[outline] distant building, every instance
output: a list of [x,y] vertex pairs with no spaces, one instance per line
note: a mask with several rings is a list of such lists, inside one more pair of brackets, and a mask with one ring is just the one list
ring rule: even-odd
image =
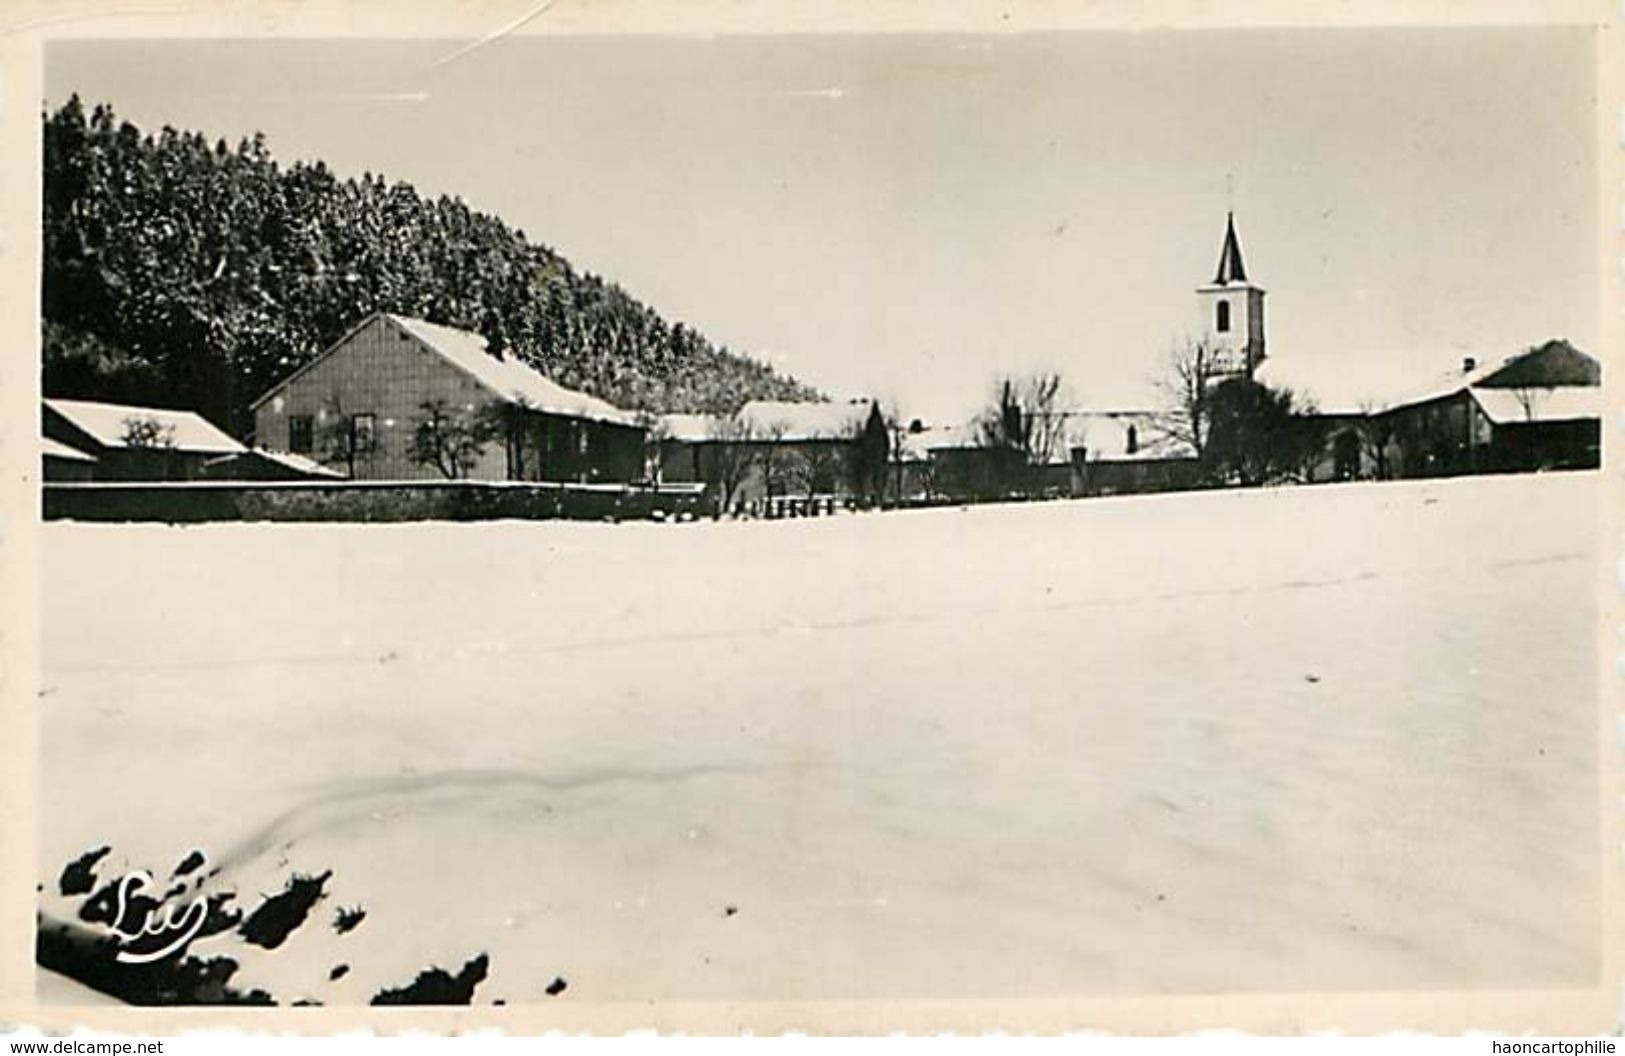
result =
[[890,461],[884,493],[887,501],[894,503],[916,503],[929,500],[934,495],[933,470],[929,445],[936,431],[919,419],[912,419],[905,428],[894,430]]
[[929,454],[931,487],[934,497],[957,501],[980,501],[1011,497],[1019,493],[1029,480],[1029,467],[1023,454],[1008,448],[989,445],[984,440],[975,421],[963,425],[935,429],[922,442]]
[[889,431],[876,401],[860,398],[843,401],[802,402],[752,401],[742,407],[735,418],[754,440],[760,455],[744,489],[747,501],[787,494],[831,495],[841,499],[877,500],[881,495],[890,446]]
[[1367,421],[1345,423],[1332,434],[1332,450],[1343,454],[1341,469],[1349,471],[1357,444],[1361,448],[1358,476],[1411,477],[1598,467],[1600,463],[1602,399],[1600,362],[1563,341],[1553,340],[1489,365],[1466,359],[1460,370],[1440,378],[1369,413]]
[[564,388],[513,357],[491,352],[480,335],[420,320],[382,313],[371,316],[253,403],[257,445],[311,458],[358,480],[461,479],[630,483],[645,475],[644,429],[635,416],[593,396]]
[[47,480],[88,479],[99,481],[185,481],[203,478],[205,465],[213,459],[244,454],[248,448],[194,412],[79,400],[48,398],[43,401],[42,434],[46,441],[44,468]]
[[1050,415],[1052,440],[1046,457],[1036,456],[1026,465],[1017,453],[986,446],[972,425],[952,431],[940,431],[928,442],[933,463],[932,486],[941,497],[959,499],[999,498],[1018,483],[1027,494],[1089,496],[1177,490],[1201,485],[1200,465],[1192,448],[1168,436],[1165,416],[1154,412],[1126,410],[1069,410]]
[[766,503],[791,497],[878,502],[884,490],[891,441],[887,425],[876,403],[866,398],[843,401],[752,401],[731,416],[669,415],[661,420],[661,482],[698,482],[732,494],[718,498],[735,508],[762,509]]
[[731,417],[702,414],[670,414],[661,417],[657,426],[659,467],[658,480],[663,483],[713,483],[721,472],[717,460],[732,430]]
[[[1600,464],[1601,370],[1598,361],[1562,341],[1552,341],[1486,366],[1468,358],[1459,369],[1406,393],[1362,405],[1310,412],[1317,435],[1324,438],[1324,451],[1307,473],[1311,481],[1427,476],[1595,467]],[[1262,371],[1266,357],[1264,291],[1248,278],[1233,217],[1229,215],[1215,279],[1195,291],[1203,311],[1209,385],[1245,377],[1279,388],[1281,382]],[[1151,449],[1099,458],[1086,454],[1073,485],[1091,495],[1107,490],[1159,490],[1199,483],[1193,452]]]
[[1143,411],[1080,412],[1077,423],[1069,430],[1070,490],[1075,497],[1171,491],[1193,488],[1201,485],[1201,466],[1192,447],[1168,436],[1161,415]]
[[[1039,427],[1053,442],[1035,445],[1031,454],[985,444],[974,422],[952,430],[935,431],[926,441],[931,460],[930,487],[938,497],[954,499],[988,499],[1016,495],[1094,495],[1173,490],[1200,486],[1203,472],[1196,450],[1167,436],[1167,414],[1135,410],[1064,410],[1047,415],[1059,428]],[[1200,343],[1204,357],[1194,374],[1207,391],[1231,379],[1251,380],[1266,360],[1265,290],[1249,278],[1233,214],[1229,214],[1214,278],[1194,289],[1203,322]]]

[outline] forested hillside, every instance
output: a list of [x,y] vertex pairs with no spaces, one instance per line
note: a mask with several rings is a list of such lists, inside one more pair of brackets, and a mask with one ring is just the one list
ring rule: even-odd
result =
[[632,409],[723,412],[753,398],[807,398],[814,392],[761,363],[717,347],[685,323],[671,323],[609,281],[575,270],[564,257],[454,197],[427,199],[410,187],[369,174],[341,181],[319,161],[279,167],[260,136],[230,146],[170,128],[148,136],[100,104],[88,116],[76,96],[44,120],[43,254],[44,384],[48,394],[195,408],[227,427],[244,428],[248,403],[373,311],[386,310],[478,331],[557,380]]

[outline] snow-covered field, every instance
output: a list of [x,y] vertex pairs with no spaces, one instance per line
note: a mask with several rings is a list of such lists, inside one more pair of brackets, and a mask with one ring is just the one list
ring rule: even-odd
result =
[[[197,946],[244,962],[234,985],[264,987],[282,998],[357,1003],[435,963],[451,970],[484,951],[491,970],[475,1001],[814,998],[1567,985],[1592,982],[1599,958],[1595,474],[1048,503],[770,523],[128,527],[55,524],[45,527],[42,864],[47,910],[61,865],[93,845],[113,844],[103,879],[128,863],[162,871],[200,847],[249,909],[296,872],[334,871],[312,920],[272,952],[221,935]],[[365,922],[345,935],[330,925],[338,906],[364,906]]]

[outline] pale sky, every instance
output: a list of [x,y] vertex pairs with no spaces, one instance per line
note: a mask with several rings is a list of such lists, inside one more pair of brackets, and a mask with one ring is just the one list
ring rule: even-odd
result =
[[1211,277],[1232,204],[1250,276],[1266,288],[1271,370],[1331,404],[1453,365],[1464,355],[1500,356],[1557,335],[1596,355],[1594,60],[1589,33],[1565,28],[1051,33],[1007,36],[509,37],[440,64],[461,42],[56,42],[47,49],[47,105],[76,92],[152,132],[166,123],[235,140],[260,129],[279,161],[322,158],[340,175],[378,172],[430,194],[457,193],[676,319],[838,395],[895,398],[907,413],[947,421],[975,410],[999,373],[1058,368],[1080,406],[1151,407],[1149,382],[1178,338],[1199,328],[1193,288]]

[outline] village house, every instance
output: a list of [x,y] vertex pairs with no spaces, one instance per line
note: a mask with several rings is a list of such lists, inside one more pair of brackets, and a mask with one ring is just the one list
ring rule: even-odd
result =
[[747,436],[752,438],[758,455],[742,490],[747,501],[761,501],[787,495],[828,495],[838,500],[877,501],[881,496],[891,439],[883,416],[876,401],[861,398],[840,402],[753,401],[742,406],[736,417]]
[[1375,416],[1391,474],[1403,477],[1568,468],[1593,468],[1600,465],[1601,363],[1562,341],[1554,340],[1484,367],[1471,360],[1464,361],[1460,374],[1390,404]]
[[889,465],[884,492],[886,502],[896,504],[908,504],[929,501],[933,496],[933,470],[929,446],[931,438],[937,431],[917,418],[911,420],[906,427],[893,426]]
[[874,400],[856,399],[845,401],[751,401],[732,416],[668,415],[661,420],[660,458],[662,483],[699,482],[713,489],[719,502],[734,510],[763,510],[782,501],[819,499],[838,503],[879,501],[884,490],[891,440],[885,419]]
[[994,499],[1017,491],[1032,495],[1079,497],[1188,489],[1201,484],[1200,464],[1190,447],[1167,436],[1161,415],[1148,411],[1070,410],[1048,416],[1058,420],[1049,449],[1025,461],[1019,453],[987,446],[973,424],[950,430],[935,430],[927,441],[933,469],[930,478],[934,492],[943,499]]
[[1172,491],[1194,488],[1201,484],[1201,466],[1192,447],[1167,435],[1160,415],[1144,411],[1079,412],[1076,424],[1067,432],[1074,441],[1068,445],[1071,475],[1069,492],[1076,497]]
[[1017,493],[1026,486],[1029,468],[1021,452],[987,445],[983,440],[978,422],[972,422],[957,426],[947,426],[932,430],[923,443],[928,453],[931,467],[929,477],[933,494],[939,498],[960,501],[971,500],[982,501],[1008,497]]
[[158,482],[195,480],[207,477],[206,465],[215,459],[243,455],[248,448],[194,412],[81,400],[45,398],[42,406],[43,470],[47,482],[78,481]]
[[1602,411],[1601,366],[1597,360],[1558,339],[1484,366],[1469,357],[1458,369],[1360,413],[1322,415],[1328,440],[1327,454],[1313,479],[1406,478],[1469,474],[1593,468],[1600,465],[1600,430]]
[[416,319],[382,313],[372,315],[253,403],[258,447],[305,456],[359,480],[465,479],[627,484],[645,474],[644,429],[635,416],[600,399],[561,386],[512,356],[491,351],[481,335]]

